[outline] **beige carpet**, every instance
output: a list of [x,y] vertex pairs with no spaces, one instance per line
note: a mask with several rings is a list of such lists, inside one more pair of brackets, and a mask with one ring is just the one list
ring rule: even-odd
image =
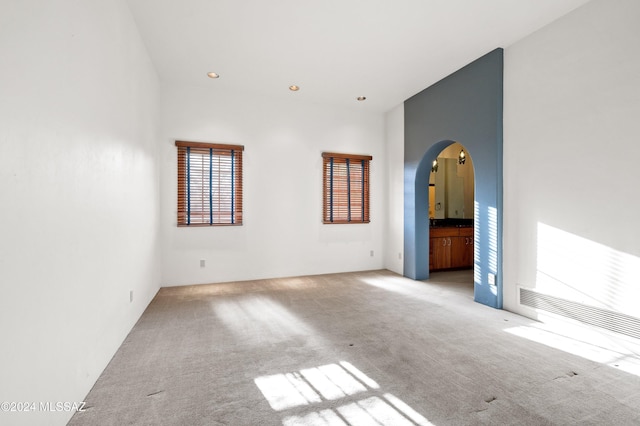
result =
[[552,332],[539,329],[534,321],[472,302],[471,271],[433,275],[430,281],[414,282],[387,271],[374,271],[161,289],[87,397],[87,411],[75,414],[69,425],[430,425],[640,425],[640,377],[522,337],[524,331],[533,329],[535,336]]

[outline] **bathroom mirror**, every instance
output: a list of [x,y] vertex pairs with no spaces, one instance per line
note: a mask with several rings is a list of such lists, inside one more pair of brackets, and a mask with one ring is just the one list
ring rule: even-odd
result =
[[441,152],[437,159],[437,167],[433,167],[430,177],[429,194],[429,219],[473,219],[474,185],[473,167],[471,159],[467,154],[464,164],[459,164],[458,157],[463,147],[460,143],[455,143]]

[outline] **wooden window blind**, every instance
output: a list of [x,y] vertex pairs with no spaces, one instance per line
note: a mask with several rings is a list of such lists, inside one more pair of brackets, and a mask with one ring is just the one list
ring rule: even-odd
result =
[[244,147],[239,145],[213,144],[207,143],[176,141],[178,166],[178,177],[177,222],[178,226],[242,225],[243,208],[242,156]]
[[369,164],[373,157],[369,156],[344,154],[326,152],[322,154],[323,160],[323,223],[330,224],[353,223],[369,223],[370,218]]

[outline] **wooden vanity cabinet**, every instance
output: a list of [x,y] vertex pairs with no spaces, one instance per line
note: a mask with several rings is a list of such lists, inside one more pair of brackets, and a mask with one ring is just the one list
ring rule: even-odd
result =
[[430,270],[441,269],[446,269],[451,267],[451,237],[436,237],[434,238],[430,238]]
[[437,270],[471,268],[473,267],[474,248],[473,245],[473,227],[460,228],[456,227],[443,227],[441,228],[430,228],[430,241],[429,260],[430,270]]
[[453,244],[452,243],[451,266],[453,268],[464,268],[473,267],[474,252],[473,237],[473,228],[458,228],[459,232],[458,236],[452,238]]

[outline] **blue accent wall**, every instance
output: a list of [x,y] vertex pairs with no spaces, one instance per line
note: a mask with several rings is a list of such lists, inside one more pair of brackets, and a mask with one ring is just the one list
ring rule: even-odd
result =
[[[432,162],[443,149],[454,142],[462,143],[473,161],[475,176],[475,223],[474,298],[477,302],[497,308],[502,308],[502,208],[503,84],[503,49],[498,48],[475,61],[405,101],[404,106],[405,126],[404,183],[404,275],[412,279],[421,280],[429,278],[429,248],[428,185]],[[496,285],[488,285],[489,273],[496,275]]]

